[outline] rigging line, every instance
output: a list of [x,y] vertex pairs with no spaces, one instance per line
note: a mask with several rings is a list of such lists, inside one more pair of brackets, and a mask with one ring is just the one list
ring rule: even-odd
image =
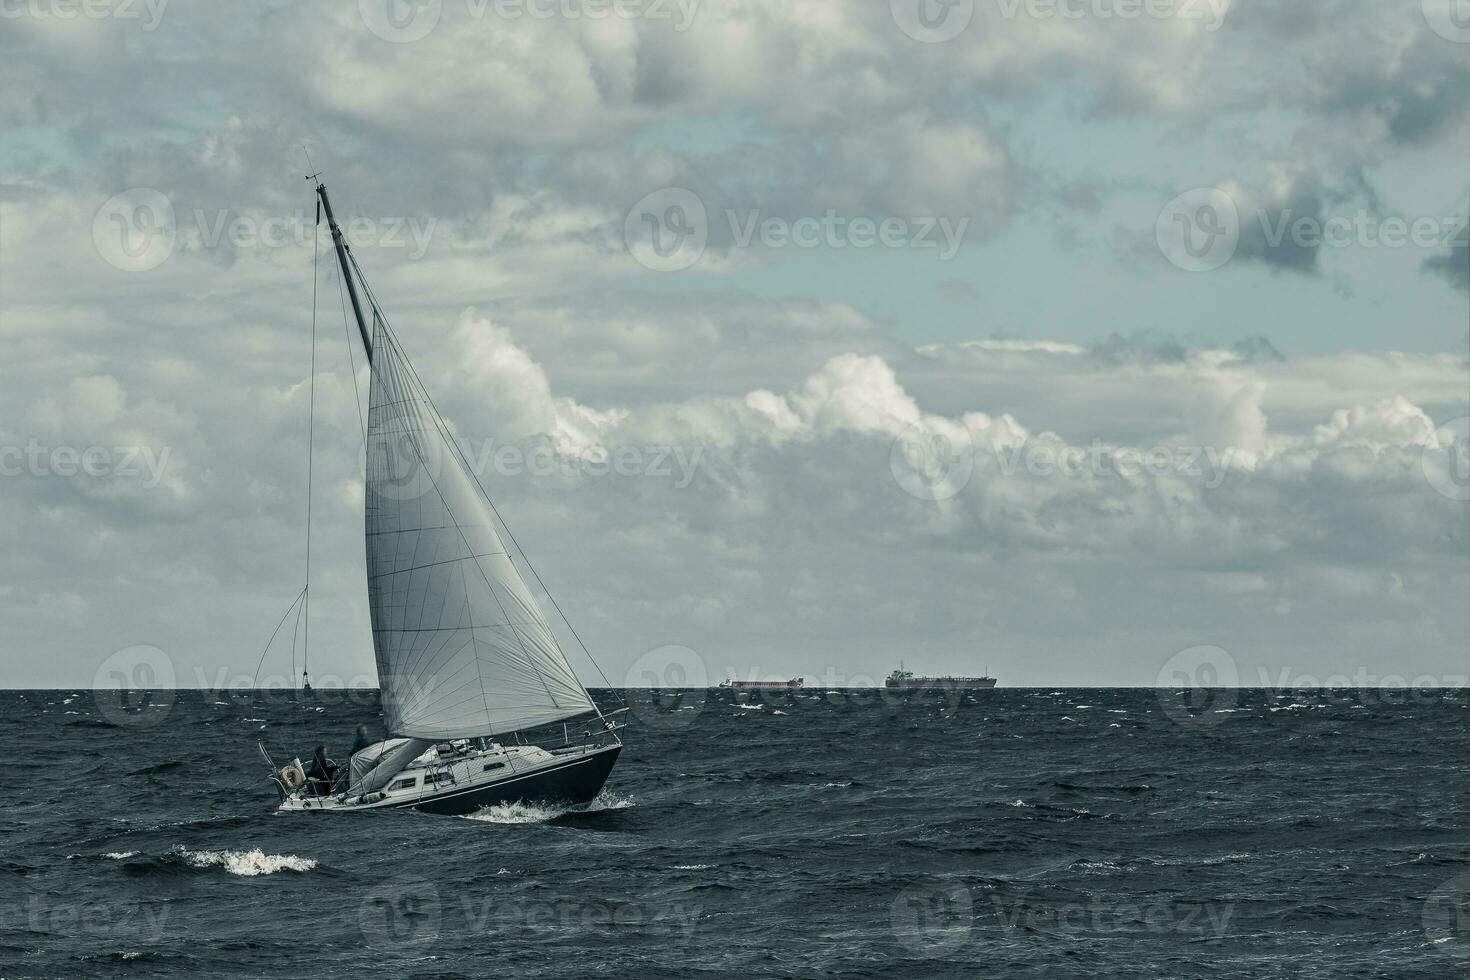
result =
[[284,613],[264,648],[252,681],[251,689],[252,695],[251,702],[253,706],[256,687],[260,670],[263,665],[264,659],[285,621],[301,600],[305,592],[304,588],[293,600]]
[[[451,444],[488,504],[540,587],[581,648],[619,704],[626,708],[626,702],[612,685],[604,672],[536,570],[471,466],[457,439],[453,437],[426,388],[418,377],[416,370],[405,354],[402,358],[437,420],[437,424],[444,430],[444,438]],[[348,258],[372,306],[374,315],[400,352],[401,348],[387,318],[382,312],[376,296],[361,270],[354,255],[349,250]],[[594,708],[601,719],[605,717],[594,702]]]
[[[293,628],[292,661],[292,669],[291,680],[294,680],[295,672],[295,663],[296,645],[299,634],[301,622],[301,615],[302,607],[298,605],[296,619]],[[303,599],[307,591],[303,589],[302,593]]]
[[314,406],[315,394],[317,330],[317,307],[319,272],[319,224],[314,235],[310,376],[307,493],[306,521],[304,607],[305,617],[305,632],[303,638],[303,686],[308,683],[309,637],[309,593],[311,558],[312,495],[314,452]]

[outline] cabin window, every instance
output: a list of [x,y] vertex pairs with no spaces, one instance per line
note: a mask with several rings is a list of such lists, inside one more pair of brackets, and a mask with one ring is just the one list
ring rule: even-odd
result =
[[412,788],[417,785],[417,777],[410,777],[408,778],[400,779],[392,783],[388,788],[389,791],[393,791]]
[[505,768],[505,763],[497,762],[484,764],[483,772],[488,772]]
[[454,778],[451,773],[446,772],[442,773],[436,773],[425,775],[425,783],[428,785],[435,785],[442,782],[454,783]]

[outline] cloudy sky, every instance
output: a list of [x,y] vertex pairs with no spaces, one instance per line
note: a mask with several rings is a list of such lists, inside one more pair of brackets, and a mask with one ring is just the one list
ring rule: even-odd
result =
[[[92,685],[124,649],[146,646],[187,686],[246,680],[303,581],[315,226],[303,144],[323,175],[370,283],[518,539],[613,683],[802,674],[821,684],[863,683],[892,669],[996,673],[1005,685],[1150,684],[1201,663],[1240,683],[1464,681],[1470,609],[1470,491],[1464,449],[1470,398],[1470,262],[1464,229],[1470,182],[1470,16],[1451,0],[548,0],[364,0],[360,3],[7,0],[0,4],[0,614],[7,686]],[[328,252],[317,273],[311,664],[317,678],[360,680],[372,671],[361,534],[363,355],[348,334]],[[291,674],[290,617],[262,676]]]

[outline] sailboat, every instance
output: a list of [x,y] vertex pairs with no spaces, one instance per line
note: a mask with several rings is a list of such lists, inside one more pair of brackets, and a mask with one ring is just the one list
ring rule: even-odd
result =
[[620,710],[604,714],[578,678],[503,541],[514,541],[476,475],[401,348],[335,220],[325,185],[314,173],[320,216],[324,215],[372,376],[366,425],[365,522],[368,600],[386,738],[354,753],[348,765],[302,766],[299,758],[279,768],[261,745],[284,811],[340,812],[409,807],[440,814],[468,814],[490,805],[522,801],[587,803],[600,792],[622,750]]

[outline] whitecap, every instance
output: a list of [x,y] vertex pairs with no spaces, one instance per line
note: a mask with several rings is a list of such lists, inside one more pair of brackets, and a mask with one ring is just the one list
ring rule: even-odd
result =
[[692,865],[676,865],[671,867],[672,870],[696,871],[710,869],[716,866],[709,864],[694,864]]
[[1091,872],[1095,871],[1106,872],[1119,871],[1123,870],[1120,866],[1115,863],[1106,861],[1093,862],[1089,861],[1083,861],[1075,864],[1071,867],[1087,872]]
[[105,858],[113,860],[125,860],[136,856],[140,852],[134,851],[125,851],[123,852],[109,852],[103,855]]
[[181,847],[176,850],[195,868],[223,867],[231,874],[250,877],[272,874],[281,871],[307,872],[318,866],[316,860],[292,855],[268,855],[258,848],[249,850],[193,851]]
[[574,808],[586,812],[595,812],[607,810],[619,810],[633,807],[635,803],[631,795],[622,795],[604,788],[591,802],[582,807]]

